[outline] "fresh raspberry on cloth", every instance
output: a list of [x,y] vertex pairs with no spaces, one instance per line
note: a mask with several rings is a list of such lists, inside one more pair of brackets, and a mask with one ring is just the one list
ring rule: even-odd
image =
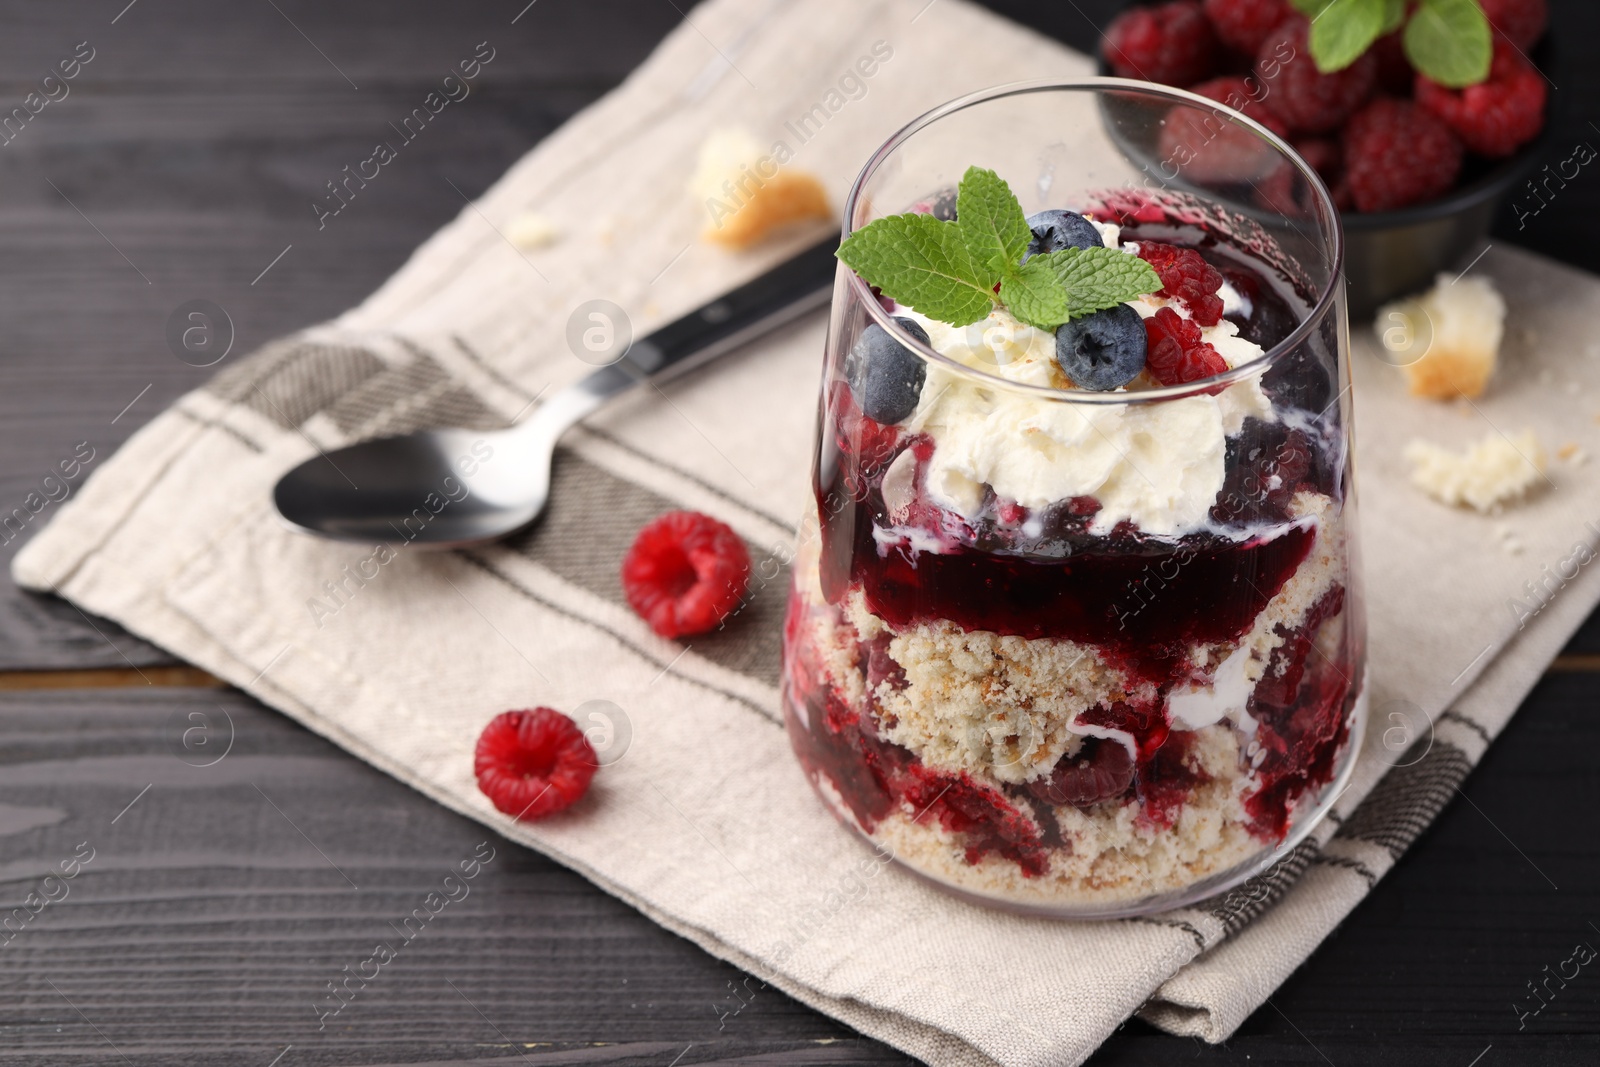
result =
[[1213,73],[1218,49],[1215,34],[1197,0],[1174,0],[1153,7],[1136,7],[1118,16],[1106,29],[1102,46],[1103,55],[1116,75],[1179,86],[1189,86]]
[[1373,92],[1377,78],[1377,61],[1370,50],[1345,69],[1325,75],[1317,69],[1308,44],[1309,22],[1298,15],[1286,21],[1268,35],[1257,52],[1256,75],[1268,88],[1263,105],[1297,133],[1317,134],[1329,132],[1339,127]]
[[1185,384],[1228,371],[1228,365],[1210,344],[1202,341],[1200,328],[1192,321],[1183,318],[1170,307],[1163,307],[1145,321],[1148,344],[1146,370],[1163,385]]
[[547,707],[501,712],[484,728],[475,746],[474,769],[479,787],[499,811],[522,820],[534,821],[569,807],[585,794],[598,766],[597,754],[578,726],[567,716]]
[[1196,251],[1152,241],[1140,241],[1137,255],[1151,265],[1164,285],[1158,296],[1182,299],[1195,321],[1204,326],[1214,325],[1221,319],[1224,305],[1218,293],[1224,281],[1223,276]]
[[1479,0],[1479,4],[1495,29],[1518,47],[1525,50],[1531,48],[1543,34],[1548,22],[1547,0]]
[[1536,137],[1543,127],[1547,88],[1544,78],[1507,41],[1496,41],[1490,74],[1485,82],[1458,90],[1448,89],[1419,74],[1416,79],[1416,101],[1454,130],[1469,150],[1491,158],[1505,158]]
[[738,605],[746,592],[750,570],[749,554],[742,540],[731,528],[717,520],[698,512],[674,511],[658,517],[641,529],[622,563],[621,580],[628,603],[662,637],[673,638],[707,632],[717,627]]
[[1434,199],[1452,187],[1461,169],[1463,154],[1461,142],[1441,120],[1413,102],[1379,98],[1353,116],[1343,131],[1346,182],[1357,209],[1363,212],[1389,211]]
[[1293,12],[1286,0],[1204,0],[1204,11],[1222,42],[1229,47],[1250,56],[1255,56],[1266,37]]

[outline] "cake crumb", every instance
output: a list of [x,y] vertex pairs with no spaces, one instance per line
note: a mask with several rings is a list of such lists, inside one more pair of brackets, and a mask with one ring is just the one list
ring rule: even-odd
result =
[[784,226],[809,220],[826,220],[832,217],[825,190],[815,175],[782,165],[782,161],[763,151],[754,136],[743,130],[723,129],[712,132],[701,146],[696,171],[688,187],[710,217],[711,223],[702,234],[702,240],[734,249],[748,248]]
[[1513,528],[1508,523],[1497,523],[1494,527],[1494,533],[1500,547],[1509,555],[1518,556],[1523,553],[1524,547]]
[[1439,502],[1454,506],[1466,505],[1484,513],[1498,512],[1505,505],[1526,495],[1544,475],[1547,460],[1533,430],[1526,430],[1512,438],[1493,431],[1462,454],[1417,438],[1406,445],[1403,454],[1412,466],[1412,482]]
[[521,251],[532,251],[554,244],[561,236],[560,230],[550,218],[532,211],[520,213],[513,218],[507,228],[506,238]]
[[[1412,395],[1440,399],[1481,396],[1495,369],[1504,329],[1506,304],[1488,277],[1452,278],[1447,274],[1440,274],[1433,289],[1419,296],[1392,303],[1379,310],[1374,326],[1381,344],[1397,356],[1406,356],[1413,345],[1424,344],[1423,355],[1401,367]],[[1398,334],[1391,323],[1406,324],[1406,329]]]

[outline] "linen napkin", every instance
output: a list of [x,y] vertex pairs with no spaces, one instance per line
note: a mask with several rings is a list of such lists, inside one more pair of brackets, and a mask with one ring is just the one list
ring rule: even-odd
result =
[[[1357,328],[1358,479],[1372,652],[1372,727],[1354,781],[1314,837],[1254,884],[1202,906],[1143,920],[1060,924],[962,904],[873,859],[822,811],[790,753],[777,708],[779,643],[793,521],[805,497],[824,320],[820,313],[670,386],[639,390],[572,432],[558,458],[550,511],[534,529],[498,547],[431,554],[413,548],[330,544],[285,530],[272,515],[268,491],[280,473],[323,448],[429,425],[504,426],[590,368],[568,352],[568,315],[585,300],[610,299],[629,311],[636,336],[767,268],[816,233],[736,256],[698,241],[705,209],[683,193],[697,148],[714,129],[738,125],[780,139],[792,119],[813,115],[791,164],[820,175],[837,204],[870,151],[905,120],[952,96],[1006,80],[1087,75],[1088,59],[957,0],[802,0],[788,4],[708,0],[619,88],[539,145],[357,309],[230,364],[134,436],[14,561],[19,583],[60,594],[236,684],[427,795],[567,864],[669,928],[822,1011],[933,1064],[1076,1065],[1135,1011],[1172,1032],[1223,1040],[1367,893],[1440,809],[1600,593],[1593,567],[1567,577],[1575,545],[1593,545],[1594,468],[1558,461],[1531,502],[1497,519],[1435,505],[1409,486],[1399,450],[1412,434],[1453,445],[1534,425],[1548,447],[1592,444],[1600,363],[1583,340],[1600,307],[1600,281],[1499,246],[1471,268],[1498,280],[1513,309],[1505,367],[1490,396],[1472,405],[1411,401]],[[616,572],[621,555],[641,523],[675,506],[709,512],[748,540],[758,575],[751,603],[728,630],[684,644],[659,639],[624,604]],[[540,704],[562,708],[601,733],[607,762],[586,798],[561,818],[526,826],[500,816],[474,786],[471,751],[480,728],[500,710]],[[559,240],[525,254],[504,233],[528,210],[557,221]]]

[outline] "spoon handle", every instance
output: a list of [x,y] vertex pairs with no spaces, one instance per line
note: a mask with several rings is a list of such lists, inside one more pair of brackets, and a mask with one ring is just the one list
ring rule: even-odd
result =
[[837,270],[837,237],[832,236],[784,261],[766,273],[634,342],[621,359],[596,371],[547,400],[534,418],[556,435],[610,399],[647,380],[658,382],[682,374],[828,302]]

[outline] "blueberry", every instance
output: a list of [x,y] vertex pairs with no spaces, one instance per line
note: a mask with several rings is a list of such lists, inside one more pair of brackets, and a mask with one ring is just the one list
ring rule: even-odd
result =
[[944,189],[933,200],[929,212],[933,217],[945,221],[955,221],[957,217],[957,194],[955,189]]
[[1030,255],[1052,252],[1072,247],[1080,248],[1103,247],[1104,243],[1099,231],[1082,215],[1066,210],[1048,210],[1037,213],[1026,220],[1033,235],[1023,259],[1024,263]]
[[1100,391],[1112,390],[1128,383],[1145,367],[1147,338],[1142,318],[1130,305],[1120,304],[1114,307],[1062,325],[1056,330],[1056,359],[1062,370],[1081,388]]
[[[846,359],[846,376],[857,404],[869,418],[886,425],[898,423],[910,415],[916,408],[926,376],[926,365],[920,357],[894,339],[886,330],[874,322],[864,330]],[[895,322],[906,332],[924,344],[929,342],[928,335],[921,325],[909,318],[896,317]]]

